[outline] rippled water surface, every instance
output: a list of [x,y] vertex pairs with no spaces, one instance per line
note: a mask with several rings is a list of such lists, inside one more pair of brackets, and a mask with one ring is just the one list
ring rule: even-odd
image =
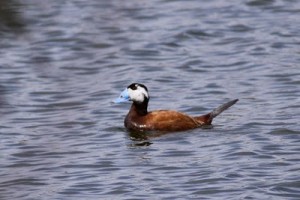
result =
[[[0,4],[0,155],[0,199],[190,199],[300,199],[300,26],[300,0],[263,0],[229,1],[217,0],[207,1],[185,0],[123,1],[72,0],[68,1],[2,0]],[[238,103],[215,119],[213,127],[169,134],[146,140],[134,138],[123,128],[123,120],[129,108],[130,104],[114,105],[110,103],[131,82],[141,82],[148,86],[151,96],[150,109],[174,109],[193,115],[204,114],[230,99],[240,98]]]

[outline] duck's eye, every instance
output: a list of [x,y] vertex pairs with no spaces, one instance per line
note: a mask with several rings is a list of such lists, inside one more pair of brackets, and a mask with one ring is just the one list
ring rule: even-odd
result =
[[137,89],[137,85],[134,85],[132,88],[132,90],[136,90]]
[[133,90],[136,90],[139,86],[140,85],[134,83],[129,86],[127,87]]

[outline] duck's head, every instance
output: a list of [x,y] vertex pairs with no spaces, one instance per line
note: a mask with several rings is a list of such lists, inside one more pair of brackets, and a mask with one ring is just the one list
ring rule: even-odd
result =
[[149,96],[147,87],[145,85],[138,83],[132,83],[122,92],[118,98],[114,100],[114,103],[120,103],[130,101],[137,104],[146,104],[147,106],[150,97]]

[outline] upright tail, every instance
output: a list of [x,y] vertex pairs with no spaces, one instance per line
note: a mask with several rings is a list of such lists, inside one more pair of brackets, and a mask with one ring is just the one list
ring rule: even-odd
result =
[[207,114],[197,117],[194,118],[201,123],[203,123],[207,125],[211,124],[212,120],[217,116],[230,107],[235,104],[238,100],[239,99],[235,99],[235,100],[230,101],[216,108],[211,112]]

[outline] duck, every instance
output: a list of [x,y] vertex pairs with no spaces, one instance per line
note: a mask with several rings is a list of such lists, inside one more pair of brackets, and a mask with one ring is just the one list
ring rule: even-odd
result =
[[120,96],[113,101],[115,103],[132,102],[131,107],[129,111],[124,120],[124,126],[130,131],[140,131],[138,132],[156,131],[169,132],[184,131],[201,127],[212,124],[213,119],[219,115],[233,105],[239,100],[237,99],[232,100],[214,109],[210,112],[206,114],[197,116],[191,116],[184,113],[172,110],[162,110],[148,111],[148,105],[150,98],[149,94],[148,89],[144,84],[138,83],[132,83],[126,88],[121,92]]

